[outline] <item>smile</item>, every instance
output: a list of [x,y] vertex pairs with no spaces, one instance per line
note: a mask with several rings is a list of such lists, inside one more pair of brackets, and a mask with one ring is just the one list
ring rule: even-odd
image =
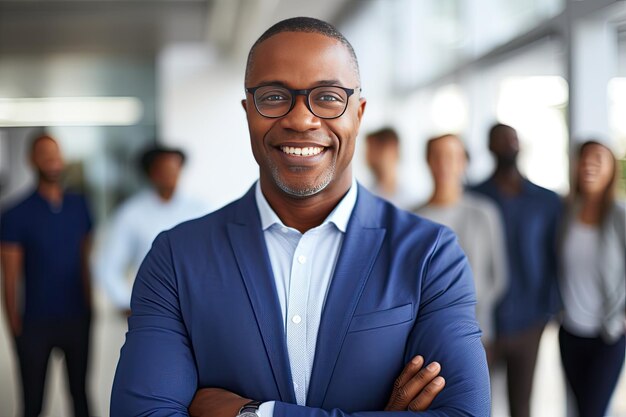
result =
[[288,155],[293,156],[302,156],[300,157],[314,156],[319,154],[325,149],[322,147],[301,147],[281,146],[282,152]]

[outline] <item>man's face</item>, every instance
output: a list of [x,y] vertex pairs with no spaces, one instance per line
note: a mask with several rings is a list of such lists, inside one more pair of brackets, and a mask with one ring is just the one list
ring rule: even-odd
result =
[[150,168],[149,177],[154,186],[159,190],[170,191],[174,191],[176,187],[182,168],[182,158],[177,153],[163,153],[155,158]]
[[[297,96],[293,109],[285,116],[274,119],[261,116],[255,108],[252,95],[248,93],[243,104],[246,111],[253,155],[260,167],[260,180],[263,187],[273,187],[290,196],[299,198],[311,196],[326,190],[338,189],[351,181],[351,165],[357,133],[365,106],[365,100],[360,98],[358,90],[349,98],[346,112],[337,119],[322,119],[312,114],[307,108],[304,96]],[[352,63],[350,54],[344,45],[333,39],[317,33],[284,32],[273,36],[257,46],[249,73],[246,87],[255,87],[260,85],[275,84],[294,89],[307,89],[322,85],[330,85],[351,88],[359,87],[359,80]]]
[[31,161],[32,163],[38,173],[39,179],[46,182],[57,182],[60,180],[64,167],[64,162],[57,142],[49,138],[39,139],[32,150]]
[[366,140],[366,161],[369,167],[374,171],[378,173],[387,169],[395,169],[398,163],[399,154],[398,143],[390,141],[385,142],[369,136]]
[[435,184],[439,185],[452,184],[457,184],[461,182],[465,171],[467,160],[464,147],[458,138],[454,136],[448,136],[435,140],[430,144],[427,161],[433,177]]
[[491,151],[498,160],[498,161],[510,164],[514,164],[517,158],[519,151],[519,141],[517,133],[514,129],[506,127],[502,127],[495,131],[490,141],[489,147]]

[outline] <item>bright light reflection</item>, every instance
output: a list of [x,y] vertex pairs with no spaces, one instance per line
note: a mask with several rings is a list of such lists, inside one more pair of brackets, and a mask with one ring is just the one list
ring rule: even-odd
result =
[[126,126],[138,123],[143,115],[143,105],[139,99],[132,97],[52,97],[48,98],[0,98],[0,127],[37,126]]
[[497,107],[497,114],[498,120],[517,129],[521,141],[520,167],[530,180],[544,187],[561,192],[568,192],[568,181],[567,128],[565,118],[565,110],[568,99],[568,89],[567,82],[560,76],[533,76],[531,77],[507,77],[501,82]]
[[468,106],[466,98],[463,92],[457,84],[449,84],[438,89],[434,95],[431,107],[431,116],[435,133],[439,134],[450,133],[458,133],[462,132],[467,128],[468,122]]

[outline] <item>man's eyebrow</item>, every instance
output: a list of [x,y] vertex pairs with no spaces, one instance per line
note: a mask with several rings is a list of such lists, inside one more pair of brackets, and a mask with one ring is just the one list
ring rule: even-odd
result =
[[275,86],[279,86],[287,88],[289,88],[285,82],[276,80],[269,80],[267,81],[262,81],[257,84],[255,86],[251,86],[249,87],[267,86],[271,86],[269,85]]
[[[342,84],[339,80],[335,79],[330,79],[326,80],[320,80],[313,83],[305,88],[310,88],[320,86],[342,86]],[[255,86],[266,86],[270,85],[279,86],[287,88],[293,88],[283,81],[275,80],[268,80],[266,81],[262,81]]]
[[321,80],[314,83],[313,86],[330,86],[334,85],[335,86],[339,86],[343,84],[338,80],[336,79],[330,79],[328,80]]

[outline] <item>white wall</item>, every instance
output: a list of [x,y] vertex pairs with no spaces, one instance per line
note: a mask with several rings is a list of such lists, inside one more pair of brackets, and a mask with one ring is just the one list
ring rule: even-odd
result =
[[234,64],[219,58],[204,44],[189,44],[173,44],[164,49],[157,59],[157,85],[160,104],[158,112],[160,116],[160,136],[173,145],[183,148],[189,157],[180,185],[182,191],[207,200],[216,208],[241,196],[258,176],[258,167],[251,153],[245,114],[240,102],[244,97],[243,79],[244,63]]

